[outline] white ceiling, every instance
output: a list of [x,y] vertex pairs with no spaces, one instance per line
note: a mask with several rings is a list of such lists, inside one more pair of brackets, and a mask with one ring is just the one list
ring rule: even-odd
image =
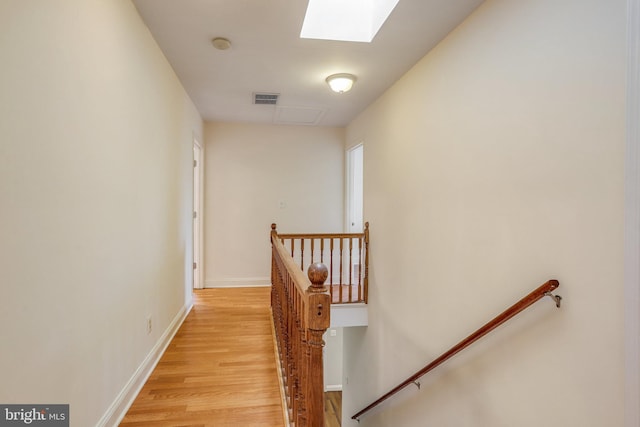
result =
[[[303,39],[299,36],[307,5],[307,0],[133,0],[134,4],[204,119],[208,121],[345,126],[370,104],[481,4],[483,0],[401,0],[371,43],[360,43]],[[325,82],[327,76],[336,73],[351,73],[359,78],[350,92],[341,95],[331,92]],[[280,98],[276,106],[253,105],[253,92],[279,93]],[[213,37],[226,37],[232,42],[232,48],[225,51],[216,50],[211,43]]]

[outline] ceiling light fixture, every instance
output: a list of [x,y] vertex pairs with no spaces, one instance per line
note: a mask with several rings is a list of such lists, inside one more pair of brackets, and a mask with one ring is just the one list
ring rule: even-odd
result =
[[326,80],[327,83],[334,92],[338,93],[342,93],[347,92],[352,88],[353,84],[356,80],[356,76],[346,73],[341,73],[337,74],[334,74],[327,77]]
[[217,38],[212,39],[212,43],[215,48],[219,50],[226,50],[230,48],[231,47],[231,43],[228,39],[220,37],[215,37]]

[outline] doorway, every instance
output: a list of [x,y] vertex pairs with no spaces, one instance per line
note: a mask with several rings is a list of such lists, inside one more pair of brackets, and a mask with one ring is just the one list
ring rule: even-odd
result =
[[347,232],[354,233],[359,233],[363,231],[363,171],[363,142],[347,150],[347,213],[346,217],[347,221]]

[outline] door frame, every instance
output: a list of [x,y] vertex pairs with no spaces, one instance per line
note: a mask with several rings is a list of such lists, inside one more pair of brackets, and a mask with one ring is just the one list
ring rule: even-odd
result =
[[625,176],[624,263],[624,306],[625,328],[625,427],[636,427],[640,425],[640,123],[638,119],[640,112],[640,0],[627,0],[627,29],[626,124]]
[[[346,177],[345,182],[346,186],[345,195],[345,232],[362,232],[364,224],[364,142],[360,141],[346,150],[346,159],[345,163],[346,169],[345,173]],[[356,230],[352,227],[353,193],[352,189],[353,187],[353,170],[352,159],[353,153],[358,149],[362,149],[362,195],[363,199],[362,204],[362,221],[361,228]]]
[[194,135],[193,140],[193,204],[192,209],[194,213],[193,226],[192,230],[193,234],[193,260],[194,264],[192,289],[200,289],[204,288],[204,271],[203,258],[204,236],[203,229],[204,207],[204,149],[198,140]]

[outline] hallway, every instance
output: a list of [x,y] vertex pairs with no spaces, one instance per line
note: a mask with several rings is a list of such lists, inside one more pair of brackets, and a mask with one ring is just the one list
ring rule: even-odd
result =
[[230,426],[278,427],[284,425],[283,415],[272,336],[269,302],[270,287],[257,288],[198,289],[194,293],[194,306],[120,425],[124,427],[145,426],[176,426],[180,425],[225,427]]

